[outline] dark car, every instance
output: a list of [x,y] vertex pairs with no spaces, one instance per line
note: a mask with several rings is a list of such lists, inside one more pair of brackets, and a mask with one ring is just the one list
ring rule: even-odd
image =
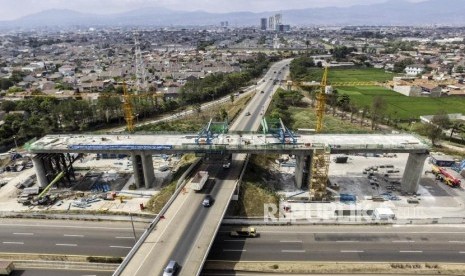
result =
[[170,260],[168,264],[165,268],[163,272],[163,276],[169,276],[176,275],[180,268],[177,262],[173,260]]
[[203,201],[202,200],[202,205],[205,207],[209,207],[213,204],[214,200],[212,196],[210,195],[206,195]]

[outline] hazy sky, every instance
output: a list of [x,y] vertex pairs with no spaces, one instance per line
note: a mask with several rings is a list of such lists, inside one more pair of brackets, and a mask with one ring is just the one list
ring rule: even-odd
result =
[[[146,7],[161,7],[176,10],[201,10],[215,12],[248,11],[256,12],[318,7],[337,6],[341,7],[359,4],[370,4],[384,2],[388,0],[226,0],[127,0],[0,0],[0,20],[9,20],[18,18],[33,13],[49,9],[70,9],[83,12],[102,14],[114,13]],[[427,0],[406,0],[410,2],[419,2]]]

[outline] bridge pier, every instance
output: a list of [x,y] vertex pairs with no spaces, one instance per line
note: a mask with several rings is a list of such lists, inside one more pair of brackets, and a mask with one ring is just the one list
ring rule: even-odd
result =
[[303,185],[308,182],[309,175],[310,169],[310,161],[312,157],[312,154],[307,153],[303,153],[301,154],[297,154],[295,155],[296,159],[295,176],[295,181],[297,188],[301,189]]
[[40,154],[37,154],[32,157],[33,167],[34,167],[37,178],[38,183],[40,187],[44,188],[48,185],[48,181],[44,165],[44,160],[42,159]]
[[131,156],[133,164],[133,170],[135,182],[137,188],[145,187],[145,188],[149,189],[154,182],[155,178],[152,158],[152,154],[146,154],[142,153],[140,154],[132,153]]
[[152,155],[150,154],[145,154],[141,156],[142,160],[143,173],[145,182],[145,188],[149,189],[152,185],[154,183],[155,179],[153,164]]
[[420,153],[421,154],[415,153],[410,153],[407,162],[401,182],[401,188],[403,192],[410,193],[415,193],[418,191],[419,183],[426,158],[428,157],[428,154]]

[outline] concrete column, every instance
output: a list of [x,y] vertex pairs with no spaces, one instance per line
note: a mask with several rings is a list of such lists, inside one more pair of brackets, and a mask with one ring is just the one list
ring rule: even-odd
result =
[[34,155],[32,159],[33,164],[36,174],[38,183],[40,187],[45,188],[48,184],[46,173],[43,162],[39,155]]
[[301,188],[303,183],[303,179],[305,163],[306,163],[305,156],[304,154],[298,154],[300,155],[295,155],[296,160],[295,173],[295,180],[297,188]]
[[417,193],[419,185],[419,181],[421,177],[425,161],[429,154],[422,154],[410,153],[407,162],[402,179],[401,184],[401,188],[403,192],[410,193]]
[[154,183],[155,179],[153,164],[152,155],[150,154],[146,154],[141,156],[142,160],[143,171],[145,183],[145,188],[149,189],[152,185]]
[[141,156],[134,153],[130,155],[131,156],[133,164],[133,170],[136,187],[139,188],[143,186],[144,184],[143,166],[142,163]]

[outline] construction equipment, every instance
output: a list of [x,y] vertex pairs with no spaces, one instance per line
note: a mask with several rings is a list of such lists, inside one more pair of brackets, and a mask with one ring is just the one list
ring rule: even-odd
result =
[[433,165],[432,168],[432,172],[436,177],[437,180],[439,180],[452,187],[460,187],[461,183],[460,176],[457,172],[449,168],[441,167],[440,167]]
[[128,133],[129,132],[133,133],[134,129],[134,120],[133,109],[131,99],[129,94],[127,90],[126,84],[127,83],[123,82],[123,105],[124,117],[126,121]]

